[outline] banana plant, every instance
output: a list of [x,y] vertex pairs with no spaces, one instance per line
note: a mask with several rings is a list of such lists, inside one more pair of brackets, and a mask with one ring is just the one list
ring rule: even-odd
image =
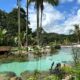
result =
[[5,38],[6,36],[7,30],[5,29],[1,29],[0,27],[0,45],[3,45],[4,43]]

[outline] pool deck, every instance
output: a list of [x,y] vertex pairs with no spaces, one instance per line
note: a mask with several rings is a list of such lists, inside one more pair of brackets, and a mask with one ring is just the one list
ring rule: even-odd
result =
[[76,45],[71,45],[65,46],[67,45],[62,45],[61,48],[67,48],[76,47],[80,48],[80,44]]

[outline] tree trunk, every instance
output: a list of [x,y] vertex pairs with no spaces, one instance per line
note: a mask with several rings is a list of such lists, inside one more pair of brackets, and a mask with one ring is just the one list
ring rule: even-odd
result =
[[40,45],[39,42],[39,7],[37,3],[37,45],[39,46]]
[[42,46],[42,30],[43,32],[42,27],[42,16],[43,10],[41,10],[41,16],[40,27],[40,46]]
[[19,50],[21,46],[20,33],[20,0],[17,0],[18,8],[18,44]]
[[27,2],[26,11],[26,18],[27,16],[26,23],[26,47],[28,52],[28,0],[25,2]]

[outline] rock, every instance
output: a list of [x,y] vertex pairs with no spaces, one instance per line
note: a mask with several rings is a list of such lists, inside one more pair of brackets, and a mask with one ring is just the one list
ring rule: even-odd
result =
[[11,80],[16,80],[16,77],[12,77],[12,78],[9,79]]
[[13,77],[15,77],[17,75],[13,72],[7,72],[6,76]]
[[61,80],[70,80],[72,76],[71,75],[67,75],[64,79]]
[[0,75],[0,80],[4,80],[4,77]]
[[72,68],[71,67],[71,65],[67,64],[61,64],[61,68],[66,67]]
[[13,77],[11,78],[9,79],[11,80],[23,80],[19,77]]
[[57,45],[53,48],[57,49],[61,49],[61,46],[59,45]]
[[0,80],[8,80],[12,77],[15,77],[17,75],[13,72],[4,72],[0,73]]

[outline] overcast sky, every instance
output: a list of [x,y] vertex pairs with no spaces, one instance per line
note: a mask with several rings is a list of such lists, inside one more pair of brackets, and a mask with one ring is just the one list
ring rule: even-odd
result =
[[[72,25],[76,24],[80,24],[80,0],[60,0],[60,2],[58,6],[56,7],[52,6],[51,4],[45,3],[44,4],[43,18],[43,22],[42,24],[45,31],[49,32],[53,32],[63,34],[69,34],[69,31],[72,29],[74,29],[74,26]],[[4,11],[8,12],[12,11],[12,9],[16,7],[17,2],[16,1],[18,0],[0,0],[0,9],[4,10]],[[34,32],[35,28],[36,30],[36,10],[34,8],[34,3],[32,3],[29,8],[29,19],[31,24],[30,25],[30,26]],[[23,8],[25,9],[26,3],[25,1],[27,0],[22,0],[22,1],[21,3]]]

